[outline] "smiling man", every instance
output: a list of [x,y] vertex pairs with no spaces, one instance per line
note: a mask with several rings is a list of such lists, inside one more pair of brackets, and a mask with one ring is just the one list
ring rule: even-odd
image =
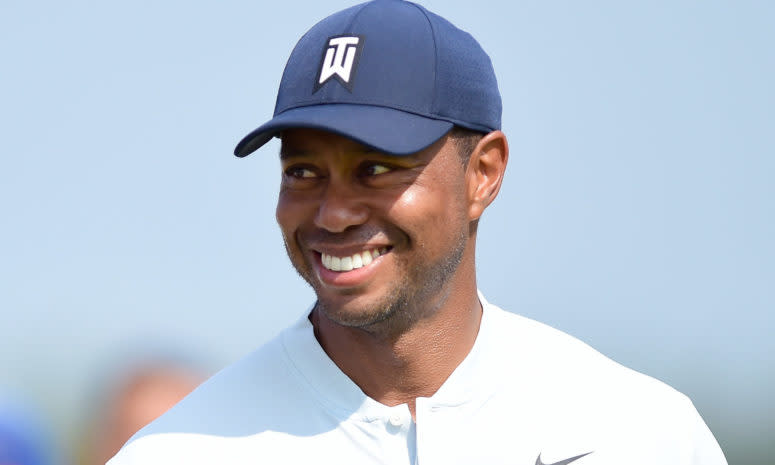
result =
[[300,39],[285,67],[273,118],[244,138],[235,149],[236,156],[248,156],[273,137],[281,138],[282,180],[276,214],[291,263],[316,292],[317,300],[298,322],[264,346],[212,378],[157,421],[141,431],[109,462],[113,465],[185,463],[192,464],[316,463],[321,464],[601,464],[725,465],[721,449],[689,400],[668,386],[618,365],[572,337],[489,304],[476,288],[475,246],[479,219],[499,192],[508,159],[507,137],[500,131],[501,101],[490,59],[471,36],[420,6],[400,0],[377,0],[340,11],[317,24]]

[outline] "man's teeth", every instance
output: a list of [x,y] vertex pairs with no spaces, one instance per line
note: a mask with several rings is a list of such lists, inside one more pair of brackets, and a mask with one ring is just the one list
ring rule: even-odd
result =
[[350,256],[340,257],[329,255],[325,253],[321,253],[321,258],[323,266],[328,269],[334,271],[349,271],[369,265],[373,260],[387,252],[387,247],[379,248],[354,254]]

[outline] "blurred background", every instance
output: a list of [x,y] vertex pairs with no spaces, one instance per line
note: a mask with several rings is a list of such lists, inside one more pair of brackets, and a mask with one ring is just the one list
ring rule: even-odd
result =
[[[26,414],[8,414],[50,456],[33,463],[97,463],[102,431],[128,429],[143,416],[124,406],[122,398],[173,400],[211,373],[255,348],[306,311],[314,296],[289,266],[273,216],[280,171],[275,141],[245,160],[230,155],[236,141],[270,117],[283,66],[298,37],[318,20],[352,1],[26,1],[5,0],[0,7],[0,397]],[[511,160],[502,194],[480,224],[479,286],[492,303],[567,331],[619,362],[665,381],[691,397],[733,465],[775,463],[775,337],[775,184],[775,4],[763,1],[532,2],[429,0],[420,2],[474,35],[492,56],[504,102],[503,124],[511,145]],[[157,392],[159,373],[171,376]]]

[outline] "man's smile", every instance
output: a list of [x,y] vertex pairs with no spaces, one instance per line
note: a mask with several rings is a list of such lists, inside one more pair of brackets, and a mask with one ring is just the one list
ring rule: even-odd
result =
[[383,262],[392,250],[393,246],[372,246],[364,245],[354,250],[349,247],[340,251],[329,249],[325,252],[313,249],[314,255],[313,264],[319,279],[323,284],[337,288],[359,288],[369,282],[373,281],[379,274],[378,270],[384,266]]
[[357,252],[351,255],[341,256],[337,256],[321,252],[321,264],[327,269],[333,271],[344,272],[349,271],[370,265],[378,257],[388,252],[388,247],[375,248],[361,252]]

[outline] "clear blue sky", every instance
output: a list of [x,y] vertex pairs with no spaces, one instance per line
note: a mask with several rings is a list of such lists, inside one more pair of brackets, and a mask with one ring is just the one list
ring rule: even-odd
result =
[[[472,33],[492,56],[504,101],[504,130],[511,140],[511,160],[502,194],[481,224],[478,257],[480,286],[491,302],[566,330],[622,363],[666,381],[691,396],[722,443],[751,444],[773,435],[775,372],[775,182],[775,8],[771,2],[590,1],[510,2],[433,0],[420,2]],[[96,369],[115,352],[149,340],[207,355],[217,366],[240,357],[304,312],[313,296],[288,265],[273,214],[279,173],[276,143],[243,160],[230,156],[238,139],[270,117],[283,64],[298,37],[321,17],[354,3],[340,0],[284,2],[135,1],[3,2],[0,6],[0,329],[0,386],[25,391],[64,427],[74,422]]]

